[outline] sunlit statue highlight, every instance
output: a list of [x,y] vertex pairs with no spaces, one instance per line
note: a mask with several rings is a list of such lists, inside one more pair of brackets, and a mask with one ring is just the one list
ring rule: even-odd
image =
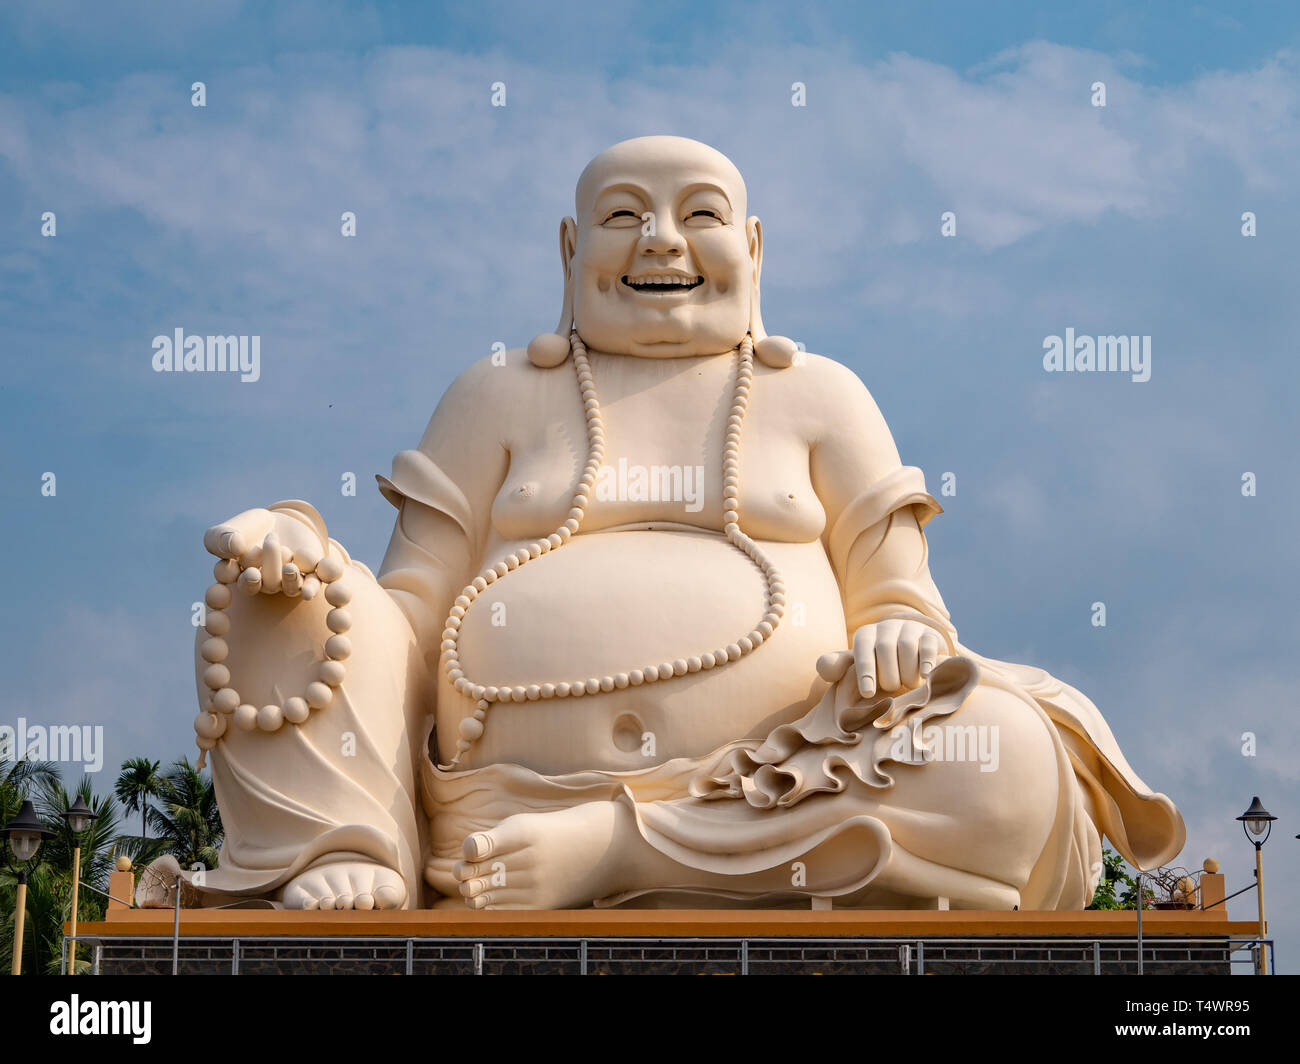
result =
[[930,574],[923,526],[941,512],[917,468],[905,465],[867,387],[846,367],[763,331],[759,295],[764,236],[736,167],[712,147],[672,136],[623,141],[594,158],[578,179],[575,214],[559,227],[565,301],[559,326],[527,347],[471,364],[446,391],[417,447],[399,454],[378,486],[399,516],[377,577],[329,536],[317,510],[296,500],[244,512],[207,532],[204,544],[218,559],[197,646],[200,746],[211,766],[227,836],[218,870],[184,874],[199,905],[258,898],[293,908],[797,907],[1075,909],[1087,906],[1102,871],[1102,836],[1136,867],[1159,866],[1180,852],[1185,828],[1174,805],[1133,773],[1096,706],[1078,691],[1036,668],[988,659],[963,646]]

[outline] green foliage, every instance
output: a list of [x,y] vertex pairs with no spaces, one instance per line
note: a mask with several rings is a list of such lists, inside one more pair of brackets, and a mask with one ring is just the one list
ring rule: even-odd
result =
[[[0,766],[0,824],[6,824],[17,815],[23,802],[30,797],[34,799],[33,790],[37,787],[58,781],[57,771],[51,763],[25,760],[15,761],[2,759]],[[0,847],[4,847],[4,853],[0,857],[0,920],[3,928],[0,932],[0,971],[9,971],[12,958],[14,917],[17,876],[12,872],[5,859],[10,857],[7,842],[0,840]],[[24,948],[25,960],[29,956],[28,949],[34,947],[36,937],[33,933],[33,922],[30,915],[33,909],[43,904],[46,884],[37,881],[35,872],[28,884],[28,920],[24,936]]]
[[158,772],[161,763],[145,758],[132,758],[123,763],[115,785],[115,796],[125,809],[131,812],[139,812],[141,816],[141,840],[147,836],[147,815],[150,801],[158,794],[161,784],[161,779]]
[[26,760],[15,761],[0,758],[0,824],[6,824],[19,812],[22,802],[27,799],[31,788],[44,782],[58,779],[57,769],[50,763]]
[[[112,795],[96,795],[90,777],[83,777],[72,794],[68,792],[54,764],[28,761],[0,762],[0,824],[15,817],[24,800],[31,800],[42,823],[55,833],[42,844],[29,871],[23,944],[23,973],[56,975],[62,967],[63,925],[70,918],[73,849],[80,841],[82,886],[78,893],[78,921],[102,920],[107,898],[86,885],[106,892],[116,856],[129,855],[138,870],[160,855],[173,854],[186,869],[198,863],[215,868],[223,833],[212,781],[202,776],[186,758],[179,759],[164,773],[158,774],[159,763],[140,758],[124,762]],[[12,957],[17,874],[0,859],[0,970],[8,971]],[[61,816],[79,794],[98,817],[77,840]],[[142,813],[142,824],[153,827],[155,836],[125,834],[121,811]],[[87,970],[90,962],[84,949],[78,959],[78,971]]]
[[190,869],[196,864],[209,868],[216,868],[223,830],[211,777],[206,778],[185,758],[176,760],[161,778],[157,796],[157,807],[149,810],[148,823],[163,844],[163,852],[175,856],[183,868]]
[[[1088,910],[1135,910],[1137,906],[1137,884],[1122,857],[1108,848],[1103,848],[1103,860],[1104,870]],[[1152,908],[1154,896],[1149,887],[1143,887],[1144,909]]]

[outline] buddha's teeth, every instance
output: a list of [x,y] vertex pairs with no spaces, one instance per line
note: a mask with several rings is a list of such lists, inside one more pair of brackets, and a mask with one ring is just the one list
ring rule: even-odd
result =
[[634,279],[629,279],[625,282],[635,287],[654,286],[668,287],[672,286],[692,288],[700,284],[703,279],[698,277],[685,277],[674,275],[648,275]]

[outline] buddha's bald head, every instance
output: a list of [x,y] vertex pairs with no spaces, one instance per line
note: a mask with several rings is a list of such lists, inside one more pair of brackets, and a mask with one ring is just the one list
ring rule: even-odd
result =
[[647,136],[622,141],[596,155],[585,167],[577,182],[575,204],[579,220],[589,211],[594,197],[611,182],[630,174],[644,178],[657,174],[679,175],[692,170],[719,183],[733,200],[735,213],[743,218],[747,205],[747,191],[742,175],[729,158],[711,146],[692,139],[673,136]]
[[736,347],[749,329],[761,262],[761,229],[756,218],[746,219],[747,195],[744,180],[735,165],[719,151],[695,140],[670,136],[652,136],[623,141],[598,154],[581,173],[575,193],[576,219],[566,219],[561,230],[562,253],[578,331],[589,346],[600,351],[656,357],[716,354]]

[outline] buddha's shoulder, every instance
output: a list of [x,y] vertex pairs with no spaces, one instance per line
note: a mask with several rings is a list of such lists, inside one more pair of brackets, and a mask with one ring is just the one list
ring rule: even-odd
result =
[[569,388],[573,388],[573,375],[560,373],[557,369],[543,369],[531,364],[524,347],[496,351],[473,362],[460,371],[447,388],[439,405],[449,413],[453,411],[471,416],[505,406],[515,406],[522,399],[537,395],[539,390],[551,387],[558,376],[564,378]]
[[771,371],[774,385],[788,393],[793,398],[815,403],[820,410],[843,408],[846,413],[855,414],[876,410],[875,402],[863,380],[848,366],[830,357],[809,352],[801,353],[794,365],[782,370]]

